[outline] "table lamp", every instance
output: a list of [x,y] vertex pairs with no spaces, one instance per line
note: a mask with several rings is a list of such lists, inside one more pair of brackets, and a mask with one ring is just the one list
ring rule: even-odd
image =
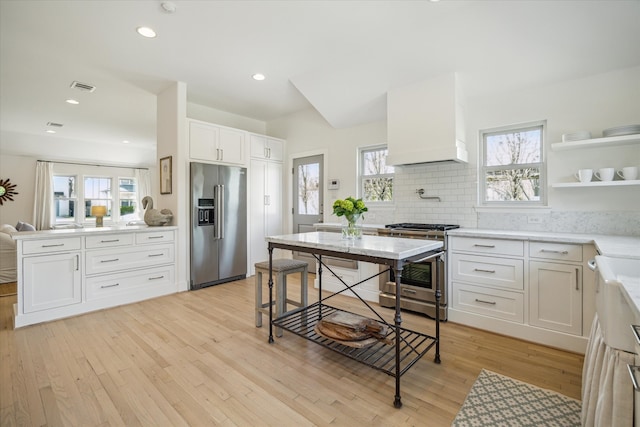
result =
[[91,215],[95,217],[96,219],[96,227],[102,227],[103,225],[103,217],[106,215],[107,211],[106,206],[92,206],[91,209]]

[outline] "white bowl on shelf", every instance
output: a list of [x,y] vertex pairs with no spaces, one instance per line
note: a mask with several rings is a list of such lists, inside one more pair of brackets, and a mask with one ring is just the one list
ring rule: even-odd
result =
[[622,136],[636,134],[640,134],[640,123],[635,125],[627,125],[609,128],[602,131],[603,137],[607,137]]
[[588,131],[580,131],[572,133],[567,133],[562,135],[562,141],[565,142],[583,140],[591,139],[591,133]]

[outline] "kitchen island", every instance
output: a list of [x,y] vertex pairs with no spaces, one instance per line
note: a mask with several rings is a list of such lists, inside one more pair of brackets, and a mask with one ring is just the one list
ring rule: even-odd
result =
[[[363,235],[361,239],[343,239],[340,234],[328,232],[311,232],[267,237],[269,256],[269,296],[270,306],[269,343],[273,343],[273,326],[280,327],[293,333],[395,377],[396,385],[394,406],[398,408],[402,406],[400,391],[400,377],[434,346],[435,348],[434,362],[440,363],[439,344],[439,315],[436,315],[436,332],[434,337],[400,327],[402,322],[399,298],[396,304],[393,324],[387,323],[372,306],[359,296],[353,289],[358,283],[350,284],[343,282],[345,286],[344,290],[351,290],[370,311],[376,320],[388,327],[389,331],[384,340],[363,348],[354,348],[331,340],[317,333],[314,328],[325,316],[343,311],[332,307],[324,302],[334,296],[322,297],[322,268],[332,269],[324,264],[322,257],[329,256],[384,265],[394,270],[396,279],[396,292],[400,291],[400,277],[404,265],[410,263],[443,256],[443,242]],[[273,252],[275,248],[308,253],[314,256],[318,263],[319,301],[308,306],[287,313],[276,319],[273,318],[273,274],[272,270]],[[436,296],[438,307],[440,296],[438,290]],[[388,346],[385,341],[393,344]],[[386,270],[377,274],[384,274]]]
[[178,292],[175,259],[177,226],[151,227],[144,225],[48,230],[12,233],[11,237],[17,242],[17,301],[14,307],[14,327],[21,327]]

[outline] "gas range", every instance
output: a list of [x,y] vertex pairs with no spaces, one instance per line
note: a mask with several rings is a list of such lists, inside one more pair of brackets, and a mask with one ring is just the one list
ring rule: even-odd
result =
[[395,224],[389,224],[385,225],[385,228],[421,231],[427,230],[444,231],[452,229],[456,229],[460,227],[459,225],[447,224],[435,224],[413,223],[399,223]]
[[[399,295],[401,308],[422,313],[430,317],[435,317],[436,288],[440,289],[440,319],[447,320],[447,312],[446,265],[446,255],[426,261],[404,265],[400,278],[399,291],[393,270],[387,275],[381,275],[380,286],[379,302],[382,307],[396,307],[396,299]],[[385,228],[378,229],[378,235],[384,236],[420,239],[438,240],[443,242],[443,250],[446,251],[446,230],[458,229],[460,225],[447,224],[397,223],[385,225]],[[439,267],[435,266],[439,261],[443,262]]]
[[444,240],[445,234],[447,230],[456,229],[460,227],[459,225],[447,224],[433,224],[411,223],[386,224],[384,229],[378,229],[378,235],[385,236],[405,237],[412,238],[418,238],[438,240]]

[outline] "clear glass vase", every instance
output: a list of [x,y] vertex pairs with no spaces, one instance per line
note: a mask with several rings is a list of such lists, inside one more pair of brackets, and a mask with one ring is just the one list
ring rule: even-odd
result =
[[357,215],[346,216],[347,224],[342,229],[342,235],[343,239],[353,240],[356,239],[360,239],[362,236],[362,227],[360,224],[361,214],[355,214]]

